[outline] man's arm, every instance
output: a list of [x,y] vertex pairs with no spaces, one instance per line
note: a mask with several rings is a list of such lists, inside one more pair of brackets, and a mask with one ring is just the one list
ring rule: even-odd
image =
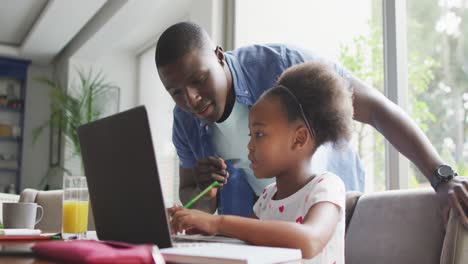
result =
[[430,182],[432,174],[438,165],[444,164],[443,163],[437,152],[428,139],[422,131],[401,108],[396,105],[375,89],[368,86],[356,78],[352,78],[354,119],[363,123],[369,124],[379,131],[395,148],[413,162]]
[[[196,179],[194,170],[185,168],[179,166],[180,181],[179,190],[179,196],[182,203],[185,204],[202,191],[198,186],[195,179]],[[217,208],[217,200],[216,198],[217,190],[218,189],[214,188],[198,201],[194,204],[193,204],[191,208],[200,210],[211,213],[215,212]]]
[[[400,152],[415,164],[430,182],[436,167],[444,163],[437,152],[423,132],[409,116],[400,108],[376,90],[356,78],[352,77],[351,82],[353,94],[354,119],[372,126],[376,129]],[[458,213],[463,224],[468,227],[468,212],[463,212],[468,209],[468,180],[464,177],[457,177],[447,183],[440,184],[436,191],[447,201],[450,193],[450,202],[452,206]]]

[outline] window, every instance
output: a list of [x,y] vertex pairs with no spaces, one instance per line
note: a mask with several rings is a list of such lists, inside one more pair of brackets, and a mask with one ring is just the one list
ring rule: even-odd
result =
[[[289,2],[260,0],[255,1],[239,0],[236,3],[235,22],[235,47],[256,43],[287,43],[307,49],[325,58],[341,63],[357,77],[383,92],[383,57],[382,24],[382,1],[361,0],[357,1],[341,1],[337,0],[325,1],[293,0]],[[385,149],[383,137],[371,127],[355,122],[355,134],[353,138],[353,143],[360,156],[366,171],[366,191],[384,190],[386,186],[385,169]]]
[[[416,0],[407,2],[407,12],[408,82],[409,113],[423,130],[445,162],[456,167],[459,175],[468,175],[468,167],[465,162],[468,158],[468,69],[466,61],[468,54],[468,26],[468,2],[459,0]],[[426,187],[430,186],[418,169],[412,165],[409,176],[409,188],[415,188]]]

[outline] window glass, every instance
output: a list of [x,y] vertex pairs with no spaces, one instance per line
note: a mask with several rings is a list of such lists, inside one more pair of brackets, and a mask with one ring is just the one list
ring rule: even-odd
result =
[[[459,174],[468,176],[468,167],[465,162],[468,158],[468,66],[467,62],[468,52],[468,2],[460,0],[413,0],[407,2],[408,82],[409,113],[428,137],[444,161],[456,168]],[[411,167],[409,183],[410,188],[430,187],[429,183],[413,164]]]
[[[321,1],[299,0],[284,1],[260,0],[253,1],[243,0],[236,0],[235,47],[251,44],[280,43],[291,44],[309,50],[325,58],[336,61],[351,71],[354,75],[382,92],[383,88],[383,57],[382,24],[382,1],[359,0],[353,1],[341,1],[337,0]],[[366,191],[385,190],[385,149],[383,137],[371,127],[355,121],[355,133],[353,137],[353,143],[360,156],[366,171]]]

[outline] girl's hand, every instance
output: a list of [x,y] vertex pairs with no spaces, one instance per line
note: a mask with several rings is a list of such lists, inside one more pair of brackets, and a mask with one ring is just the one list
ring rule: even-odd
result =
[[184,231],[182,230],[187,230],[188,233],[201,233],[207,235],[214,235],[218,233],[221,218],[218,216],[210,214],[197,210],[186,209],[182,207],[173,208],[170,209],[174,212],[171,222],[171,228],[174,233]]
[[179,204],[175,204],[174,202],[174,205],[170,208],[167,209],[167,211],[168,217],[170,222],[171,220],[171,219],[174,213],[178,211],[179,210],[183,209],[183,206]]

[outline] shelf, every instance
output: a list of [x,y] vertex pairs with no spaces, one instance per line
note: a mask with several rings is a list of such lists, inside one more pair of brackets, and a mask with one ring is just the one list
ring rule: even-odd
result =
[[20,108],[13,108],[5,106],[0,106],[0,112],[5,112],[18,113],[22,113],[22,109]]
[[0,168],[0,173],[5,172],[12,172],[14,173],[18,171],[18,168]]
[[[0,178],[3,180],[1,185],[8,186],[9,191],[13,191],[11,187],[12,185],[15,192],[19,193],[22,182],[22,165],[21,160],[23,156],[25,115],[26,101],[27,79],[28,68],[30,61],[7,58],[0,56],[0,86],[5,87],[2,92],[0,111],[1,123],[0,127],[1,129],[0,144],[2,159],[0,162]],[[14,154],[16,159],[14,161],[10,159],[6,160],[4,154],[9,158],[9,154]],[[8,179],[5,178],[8,174]]]
[[20,142],[21,140],[21,138],[19,137],[0,137],[0,142]]

